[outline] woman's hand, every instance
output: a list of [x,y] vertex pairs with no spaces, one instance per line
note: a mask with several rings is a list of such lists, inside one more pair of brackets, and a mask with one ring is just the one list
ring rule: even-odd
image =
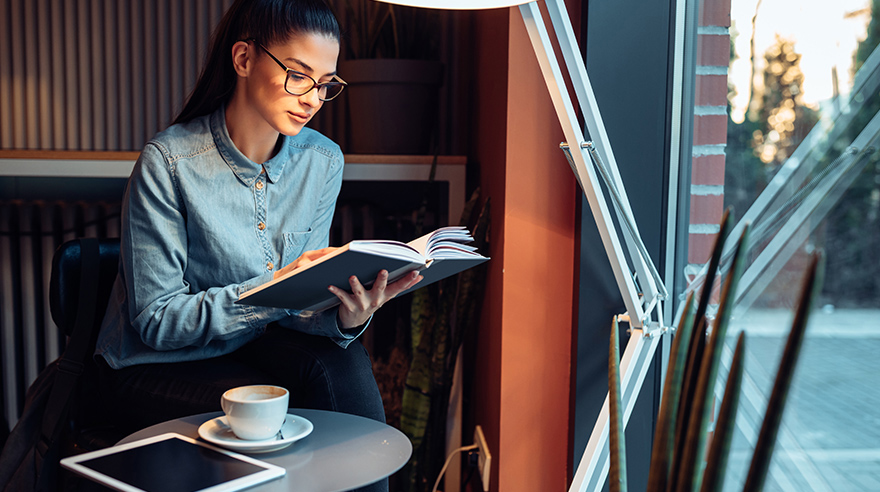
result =
[[298,258],[289,264],[274,273],[273,279],[276,279],[296,269],[306,265],[316,260],[321,257],[333,252],[339,248],[332,247],[328,247],[317,250],[306,251]]
[[334,286],[329,286],[329,290],[340,299],[341,303],[338,309],[338,317],[342,328],[352,328],[362,325],[367,322],[372,314],[376,311],[386,302],[402,292],[417,284],[423,277],[415,271],[388,285],[388,274],[387,270],[382,270],[378,275],[371,289],[367,291],[355,276],[350,276],[349,281],[352,292],[351,294]]

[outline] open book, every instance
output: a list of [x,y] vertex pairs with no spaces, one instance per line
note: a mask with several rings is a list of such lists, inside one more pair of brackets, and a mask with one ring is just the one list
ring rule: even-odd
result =
[[452,226],[438,229],[409,243],[387,240],[361,240],[353,241],[329,254],[273,280],[241,294],[237,303],[258,306],[265,306],[317,312],[339,304],[339,299],[327,289],[330,284],[350,292],[349,276],[354,275],[369,289],[382,269],[389,271],[388,284],[415,270],[425,278],[406,293],[460,272],[489,260],[476,252],[476,248],[467,244],[474,240],[466,227]]

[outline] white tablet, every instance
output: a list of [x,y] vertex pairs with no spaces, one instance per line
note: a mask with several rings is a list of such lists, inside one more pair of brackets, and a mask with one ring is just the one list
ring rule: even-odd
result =
[[130,492],[206,492],[235,491],[283,476],[286,469],[253,458],[216,447],[176,433],[167,433],[129,443],[62,459],[61,465],[70,470],[119,491]]

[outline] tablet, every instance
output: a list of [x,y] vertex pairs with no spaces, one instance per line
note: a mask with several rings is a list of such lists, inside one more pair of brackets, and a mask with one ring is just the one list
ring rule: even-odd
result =
[[283,476],[286,469],[253,458],[216,447],[176,433],[167,433],[125,444],[62,459],[60,465],[72,471],[116,490],[127,492],[206,492],[235,491]]

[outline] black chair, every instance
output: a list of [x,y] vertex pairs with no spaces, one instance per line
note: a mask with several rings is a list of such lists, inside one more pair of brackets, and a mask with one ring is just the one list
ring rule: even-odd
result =
[[54,253],[50,285],[50,308],[53,321],[66,336],[72,336],[82,296],[80,279],[83,274],[96,276],[94,312],[87,342],[87,355],[84,361],[83,372],[78,381],[78,387],[73,396],[68,416],[74,446],[73,453],[95,450],[113,445],[127,434],[117,424],[112,414],[103,403],[98,390],[97,375],[98,368],[92,357],[98,333],[118,270],[120,247],[119,239],[98,239],[98,267],[84,273],[81,243],[78,239],[63,243]]

